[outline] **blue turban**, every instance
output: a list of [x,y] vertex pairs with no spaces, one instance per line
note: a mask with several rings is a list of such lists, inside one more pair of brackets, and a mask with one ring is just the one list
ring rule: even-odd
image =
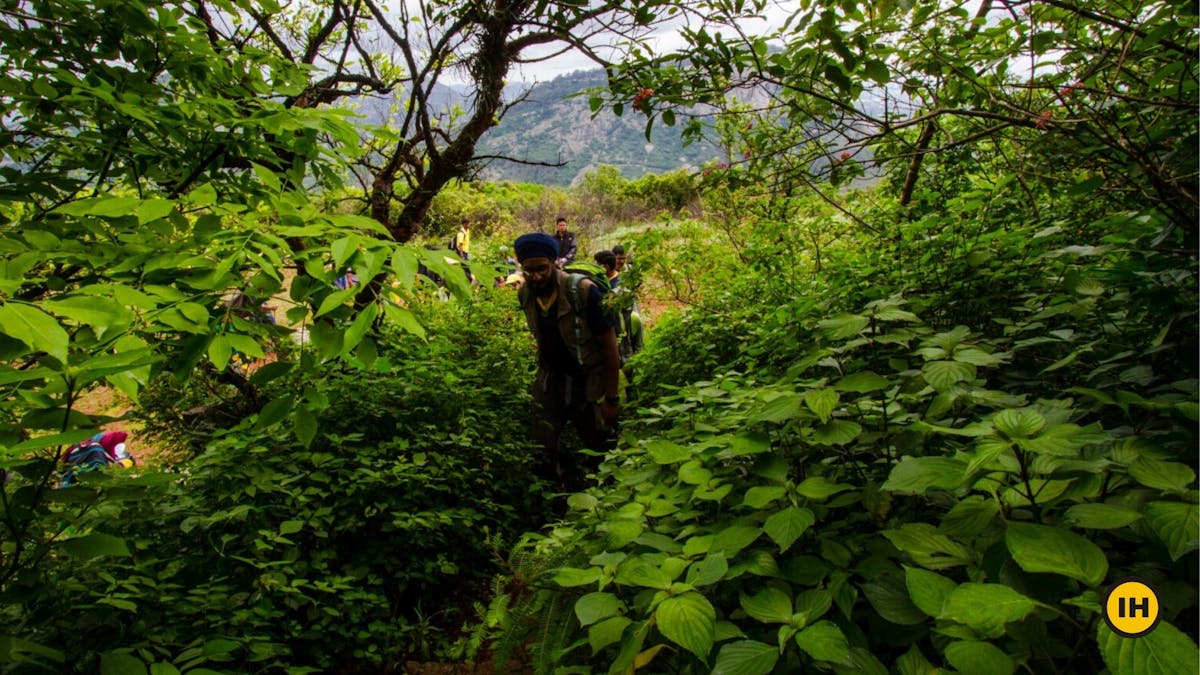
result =
[[523,234],[515,240],[514,245],[516,256],[519,261],[532,258],[543,257],[554,261],[558,256],[559,251],[556,239],[550,235],[539,232]]

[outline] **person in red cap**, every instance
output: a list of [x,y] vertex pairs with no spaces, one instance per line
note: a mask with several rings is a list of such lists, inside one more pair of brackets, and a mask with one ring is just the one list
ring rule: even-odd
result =
[[582,489],[586,466],[581,457],[565,457],[559,447],[560,436],[568,422],[572,423],[584,446],[594,451],[604,452],[614,447],[619,408],[619,382],[620,362],[614,320],[603,311],[601,290],[588,279],[571,275],[556,266],[559,257],[558,242],[546,233],[532,233],[519,236],[514,244],[516,258],[526,278],[519,297],[529,327],[538,344],[538,368],[533,388],[533,436],[543,447],[549,477],[569,492]]

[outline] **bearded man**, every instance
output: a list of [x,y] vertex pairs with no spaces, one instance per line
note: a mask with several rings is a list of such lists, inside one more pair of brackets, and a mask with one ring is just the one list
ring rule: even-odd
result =
[[[614,447],[619,407],[620,360],[615,330],[616,321],[603,310],[601,289],[586,278],[575,278],[555,265],[560,253],[555,238],[545,233],[532,233],[519,236],[514,243],[515,256],[526,280],[518,297],[538,346],[537,373],[533,386],[533,437],[542,445],[548,477],[568,491],[583,489],[585,471],[595,465],[581,457],[567,457],[560,451],[559,439],[567,423],[572,423],[584,446],[600,454]],[[578,283],[578,293],[570,293],[570,283]],[[581,307],[572,306],[571,296],[578,297]]]

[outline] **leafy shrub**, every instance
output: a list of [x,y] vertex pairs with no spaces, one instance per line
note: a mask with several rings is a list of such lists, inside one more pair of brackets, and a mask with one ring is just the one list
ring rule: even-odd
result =
[[[758,363],[787,365],[737,372],[752,361],[737,357],[708,369],[709,376],[661,397],[626,434],[624,445],[601,466],[599,487],[571,497],[572,517],[540,546],[570,561],[544,576],[543,607],[553,595],[574,608],[569,630],[543,636],[539,650],[559,667],[738,673],[797,672],[813,668],[913,672],[948,666],[964,672],[1130,672],[1194,670],[1198,500],[1197,487],[1196,270],[1147,243],[1159,229],[1153,219],[1114,213],[1103,245],[1045,246],[979,307],[1009,304],[1000,315],[978,314],[958,326],[930,326],[913,308],[939,306],[922,295],[873,299],[855,311],[827,312],[861,291],[855,285],[821,303],[795,301],[783,312],[761,314],[762,321],[809,339],[759,346]],[[1164,622],[1135,648],[1103,626],[1098,609],[1105,587],[1130,575],[1160,587]],[[650,355],[664,368],[691,367],[701,350],[689,349],[672,365],[665,352]],[[1031,231],[1023,228],[996,238],[1000,250],[1019,250]],[[745,321],[720,325],[741,332]]]
[[511,540],[543,514],[542,490],[530,474],[534,456],[528,441],[526,375],[532,361],[526,332],[515,314],[512,295],[496,292],[462,304],[414,300],[408,307],[426,323],[427,340],[386,328],[377,341],[379,352],[370,367],[300,358],[305,366],[271,382],[264,395],[275,400],[300,399],[317,414],[315,439],[307,446],[288,426],[271,425],[272,405],[230,429],[217,431],[202,453],[175,472],[129,477],[101,475],[55,495],[64,504],[95,497],[95,508],[71,525],[79,544],[45,558],[43,579],[8,614],[30,642],[61,646],[82,671],[94,668],[97,660],[169,662],[180,668],[204,663],[240,672],[276,667],[325,671],[355,663],[380,665],[407,653],[431,657],[455,639],[462,621],[474,618],[469,598],[480,595],[496,569],[492,538]]

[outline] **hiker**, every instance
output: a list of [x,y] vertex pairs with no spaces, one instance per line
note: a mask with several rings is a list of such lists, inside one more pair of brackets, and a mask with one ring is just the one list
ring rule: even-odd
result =
[[499,255],[503,260],[502,264],[496,266],[497,277],[496,275],[493,282],[493,288],[511,287],[518,288],[523,284],[523,279],[521,275],[519,267],[514,257],[510,255],[507,246],[499,246]]
[[575,234],[567,230],[567,219],[563,216],[558,216],[556,223],[556,232],[554,236],[559,253],[554,263],[560,268],[573,261],[576,255],[577,249],[576,237]]
[[334,280],[334,285],[340,290],[345,290],[356,286],[358,282],[355,274],[351,267],[347,267],[343,275],[340,276]]
[[[627,384],[627,398],[632,397],[630,389],[633,384],[633,370],[628,364],[629,360],[643,348],[643,329],[640,315],[637,310],[635,301],[629,299],[622,302],[618,300],[617,304],[620,308],[620,323],[617,328],[619,353]],[[610,287],[614,293],[625,294],[629,293],[628,289],[620,285],[620,269],[614,252],[610,250],[603,250],[594,254],[593,258],[597,264],[604,268]]]
[[115,464],[123,468],[133,467],[135,461],[126,448],[127,433],[122,431],[98,432],[88,440],[70,446],[63,456],[63,461],[70,467],[64,474],[60,482],[60,487],[68,487],[73,485],[78,474],[92,472]]
[[616,268],[619,273],[627,269],[629,265],[629,257],[621,244],[617,244],[611,249],[616,261]]
[[451,240],[449,246],[450,250],[455,251],[464,262],[470,259],[469,248],[470,250],[470,222],[468,218],[464,217],[461,221],[460,227],[457,232]]
[[538,346],[537,373],[533,386],[533,437],[542,445],[548,476],[568,491],[582,490],[585,466],[582,457],[565,457],[560,451],[559,438],[568,420],[573,424],[584,446],[596,452],[604,452],[614,447],[619,405],[618,395],[620,362],[613,319],[603,310],[601,290],[595,283],[581,275],[571,275],[554,265],[561,258],[556,238],[543,233],[531,233],[518,237],[513,247],[526,281],[518,297]]
[[620,278],[619,274],[620,270],[614,252],[610,250],[603,250],[594,254],[593,258],[597,264],[604,268],[611,289],[616,290],[619,285]]

